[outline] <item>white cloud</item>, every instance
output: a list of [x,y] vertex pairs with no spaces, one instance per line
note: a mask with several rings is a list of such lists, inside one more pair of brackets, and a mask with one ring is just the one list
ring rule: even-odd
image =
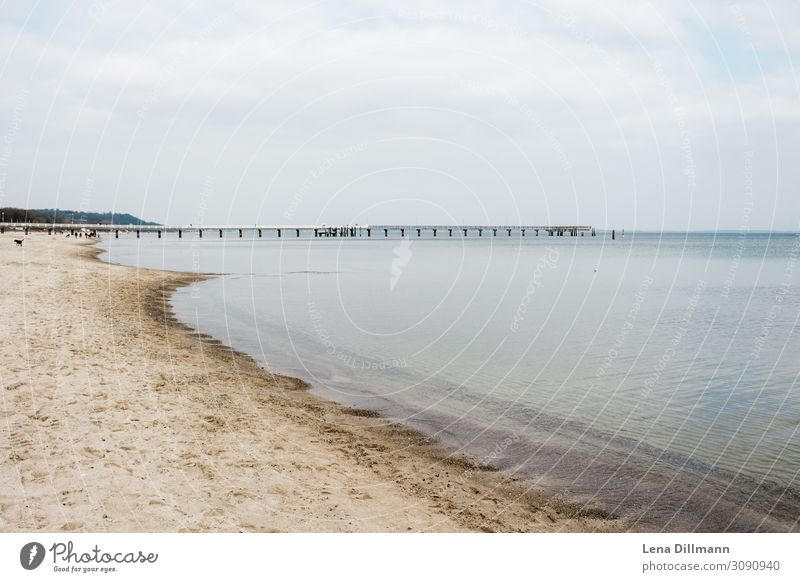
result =
[[[92,182],[92,206],[137,212],[160,221],[191,221],[203,182],[212,175],[214,186],[206,214],[245,223],[257,214],[268,223],[291,205],[298,221],[345,221],[384,199],[428,197],[447,205],[465,221],[475,221],[486,207],[497,222],[537,222],[544,211],[554,220],[644,227],[738,227],[741,213],[739,191],[743,151],[756,150],[760,174],[754,175],[766,211],[759,214],[763,227],[797,228],[797,173],[786,167],[798,135],[797,30],[796,2],[688,3],[630,4],[626,2],[430,3],[325,2],[302,5],[292,2],[242,3],[223,9],[211,2],[139,4],[97,1],[89,5],[68,5],[62,13],[30,13],[28,3],[4,4],[0,32],[3,127],[8,126],[20,90],[28,95],[0,194],[5,204],[76,207]],[[326,156],[354,144],[370,144],[327,173],[297,204],[295,193]],[[427,211],[411,200],[405,205],[393,203],[393,218],[425,221]],[[715,212],[690,212],[687,197],[707,197]],[[346,186],[339,205],[327,205],[330,194]],[[686,165],[696,167],[697,184],[687,183]],[[744,68],[741,55],[749,56],[764,69]],[[379,207],[363,220],[386,221]],[[407,166],[427,167],[429,171],[399,170]],[[465,190],[474,203],[459,204]]]

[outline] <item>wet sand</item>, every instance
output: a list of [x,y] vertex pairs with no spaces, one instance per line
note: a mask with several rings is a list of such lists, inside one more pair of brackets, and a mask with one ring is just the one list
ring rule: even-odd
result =
[[626,523],[528,486],[512,477],[453,455],[419,433],[358,410],[349,409],[310,395],[302,381],[268,373],[249,358],[189,329],[174,319],[167,299],[175,289],[198,279],[192,275],[111,265],[95,259],[98,252],[85,241],[41,234],[29,235],[21,248],[12,243],[21,233],[0,234],[0,259],[3,324],[0,328],[0,531],[214,531],[625,531]]

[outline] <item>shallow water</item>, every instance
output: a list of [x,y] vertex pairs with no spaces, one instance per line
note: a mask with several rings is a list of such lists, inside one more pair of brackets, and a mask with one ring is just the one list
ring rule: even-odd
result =
[[611,241],[608,236],[580,237],[487,236],[422,238],[259,239],[246,230],[244,238],[134,237],[104,240],[106,259],[129,265],[226,274],[178,291],[172,301],[179,319],[260,360],[267,368],[309,380],[317,394],[349,405],[373,409],[437,437],[442,443],[562,494],[634,520],[639,527],[656,530],[797,530],[800,502],[797,491],[800,468],[800,414],[798,317],[800,313],[800,237],[789,234],[637,234]]

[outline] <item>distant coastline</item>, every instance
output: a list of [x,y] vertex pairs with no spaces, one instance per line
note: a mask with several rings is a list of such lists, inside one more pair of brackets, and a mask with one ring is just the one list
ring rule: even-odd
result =
[[128,213],[104,212],[95,212],[80,210],[70,210],[50,208],[27,209],[12,207],[2,207],[0,211],[2,215],[2,222],[58,223],[79,225],[84,224],[115,224],[129,226],[158,226],[158,223],[144,220]]

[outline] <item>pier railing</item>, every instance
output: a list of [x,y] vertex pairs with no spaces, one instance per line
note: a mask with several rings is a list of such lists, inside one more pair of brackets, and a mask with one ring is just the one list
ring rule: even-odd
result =
[[28,233],[32,231],[48,232],[48,234],[90,232],[113,232],[117,238],[120,232],[135,233],[138,238],[143,233],[156,233],[159,238],[166,233],[177,233],[180,239],[184,233],[197,233],[200,238],[209,233],[223,238],[225,233],[235,233],[241,238],[245,231],[256,233],[260,239],[264,233],[273,233],[279,238],[290,236],[300,238],[303,233],[317,237],[379,237],[388,238],[390,233],[404,237],[419,237],[430,234],[434,237],[471,236],[539,236],[540,232],[547,236],[584,236],[586,232],[595,237],[596,232],[593,226],[559,225],[380,225],[192,225],[135,225],[52,223],[9,223],[0,225],[0,232],[10,229]]

